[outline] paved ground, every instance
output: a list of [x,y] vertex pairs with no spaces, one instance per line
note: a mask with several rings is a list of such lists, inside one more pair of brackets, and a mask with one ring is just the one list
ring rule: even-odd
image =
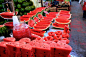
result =
[[70,44],[73,49],[71,53],[71,56],[74,57],[86,57],[86,20],[82,18],[83,13],[81,5],[77,2],[75,1],[74,0],[71,4],[71,10],[72,16],[71,20],[72,20],[70,27],[71,29],[70,36],[69,40],[70,38]]

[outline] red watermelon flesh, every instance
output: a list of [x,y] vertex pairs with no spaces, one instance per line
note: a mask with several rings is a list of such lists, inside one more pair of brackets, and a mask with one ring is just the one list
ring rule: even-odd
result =
[[44,17],[40,14],[38,14],[38,18],[41,19]]
[[23,20],[28,21],[30,20],[30,17],[22,17],[21,15],[20,20],[21,21],[25,21]]
[[33,40],[37,38],[41,38],[41,37],[35,34],[32,34],[31,32],[31,40]]
[[46,24],[39,23],[39,24],[34,25],[36,26],[49,26],[51,24]]
[[9,37],[2,39],[6,42],[15,42],[16,39],[12,37]]
[[69,34],[67,33],[63,33],[62,36],[64,38],[69,38]]
[[30,30],[38,33],[44,34],[46,31],[40,30],[32,29]]
[[54,37],[55,33],[56,32],[49,32],[48,35]]
[[55,15],[46,15],[46,17],[51,17],[55,18],[57,16]]
[[[9,44],[6,42],[0,42],[0,53],[5,54],[7,54],[7,50],[8,52],[6,44]],[[4,51],[6,52],[3,52]]]
[[34,17],[35,22],[38,22],[40,20],[36,17]]
[[47,26],[34,26],[34,29],[47,29],[49,27]]
[[40,35],[38,36],[43,37],[45,35],[43,33],[39,33],[32,31],[30,32],[37,35]]
[[62,35],[62,31],[55,31],[55,34],[58,35]]
[[67,24],[59,24],[55,22],[55,23],[52,24],[53,27],[60,28],[64,28],[65,26],[65,25],[69,27],[69,25]]
[[35,23],[34,20],[30,20],[28,23],[29,26],[32,27],[36,24]]
[[43,19],[53,19],[53,17],[49,17],[45,16],[47,17],[43,17]]
[[25,55],[25,54],[30,55],[31,55],[32,46],[28,44],[25,44],[19,47],[21,47],[21,53]]
[[[60,47],[57,46],[55,52],[56,55],[61,56],[68,57],[68,56],[70,53],[72,49],[71,46],[67,45],[69,44],[64,44],[64,43],[60,45]],[[61,49],[61,47],[62,47],[62,48]]]
[[61,15],[57,17],[60,18],[65,18],[70,19],[70,16],[67,16]]
[[13,15],[14,17],[14,13],[12,12],[2,12],[4,13],[0,13],[1,17],[5,18],[9,18],[10,19],[11,17],[11,20]]
[[21,17],[28,18],[29,18],[33,16],[34,15],[24,15]]
[[58,12],[51,12],[48,14],[58,14]]
[[40,24],[41,25],[37,24],[34,26],[44,26],[48,27],[50,25],[48,24],[42,24],[44,25]]
[[69,44],[70,40],[66,39],[68,38],[64,38],[60,41],[67,44]]
[[70,13],[70,11],[68,11],[60,10],[60,12],[66,13]]
[[54,19],[42,19],[42,21],[52,21]]
[[9,29],[13,29],[13,22],[8,22],[3,25],[7,26]]
[[44,54],[45,55],[50,54],[50,45],[49,45],[45,43],[44,43],[42,44],[40,45],[42,46],[37,46],[36,50],[37,52],[36,53]]
[[40,25],[41,23],[41,25],[44,24],[51,24],[51,22],[38,22],[36,23]]
[[19,40],[19,42],[23,42],[30,43],[31,39],[27,38],[23,38]]
[[31,13],[27,13],[27,15],[35,15],[37,13],[35,13],[29,12]]
[[71,22],[71,20],[65,19],[58,18],[54,20],[57,21],[55,22],[62,24],[67,24]]
[[61,40],[63,38],[59,35],[54,35],[54,39],[57,40]]

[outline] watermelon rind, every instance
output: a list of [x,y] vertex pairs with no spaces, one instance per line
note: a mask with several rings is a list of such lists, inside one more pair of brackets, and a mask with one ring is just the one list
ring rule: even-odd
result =
[[[47,30],[50,26],[51,25],[48,26],[44,29],[38,29],[41,30]],[[38,28],[32,27],[35,29],[36,29]]]
[[[64,29],[64,27],[57,27],[52,24],[53,27],[61,29]],[[69,25],[68,26],[69,28]]]
[[71,20],[68,20],[70,21],[66,23],[62,23],[55,20],[56,23],[61,24],[70,24]]

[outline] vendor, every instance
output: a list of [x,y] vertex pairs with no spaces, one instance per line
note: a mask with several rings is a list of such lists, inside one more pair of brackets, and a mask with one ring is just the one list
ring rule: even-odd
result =
[[55,6],[59,4],[59,1],[55,0],[52,2],[52,6]]
[[84,5],[82,5],[83,7],[83,18],[86,18],[86,0],[80,0],[79,3]]

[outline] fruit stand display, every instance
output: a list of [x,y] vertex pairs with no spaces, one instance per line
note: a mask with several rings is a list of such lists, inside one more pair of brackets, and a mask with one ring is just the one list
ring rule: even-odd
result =
[[[13,22],[9,22],[5,23],[4,24],[0,26],[0,36],[3,36],[7,34],[4,34],[9,32],[8,29],[9,29],[13,30],[10,32],[14,34],[10,37],[7,37],[3,39],[4,40],[0,42],[0,57],[71,57],[70,52],[72,51],[72,47],[69,45],[70,39],[69,41],[69,36],[70,30],[69,26],[71,22],[71,16],[70,11],[66,11],[62,10],[59,12],[47,12],[47,14],[44,14],[44,12],[46,9],[46,7],[39,7],[35,9],[34,5],[33,4],[30,0],[13,0],[14,2],[15,10],[18,11],[18,15],[21,15],[19,19],[20,23],[21,24],[16,24],[13,28]],[[4,16],[7,17],[8,15],[12,16],[10,17],[12,18],[14,12],[9,14]],[[6,13],[8,13],[7,11]]]
[[[68,40],[69,36],[69,25],[71,21],[70,19],[71,17],[70,11],[66,11],[62,10],[59,12],[50,12],[44,16],[43,16],[42,12],[43,13],[45,9],[45,7],[41,7],[37,8],[29,13],[26,14],[28,15],[24,15],[20,17],[20,22],[24,22],[24,20],[29,23],[26,25],[22,24],[19,24],[21,25],[15,27],[15,29],[13,29],[13,36],[15,37],[10,37],[4,38],[2,42],[0,42],[1,46],[0,44],[0,53],[1,57],[8,57],[6,56],[15,57],[13,56],[25,57],[29,56],[30,57],[59,57],[57,56],[62,57],[71,57],[70,54],[70,53],[72,49],[73,48],[69,45],[68,45],[70,41]],[[27,28],[27,25],[28,25],[32,28],[29,28],[31,29]],[[59,28],[64,30],[55,29],[53,28]],[[63,16],[64,18],[64,19],[62,18]],[[5,51],[7,52],[2,52]],[[30,33],[31,31],[31,35]]]

